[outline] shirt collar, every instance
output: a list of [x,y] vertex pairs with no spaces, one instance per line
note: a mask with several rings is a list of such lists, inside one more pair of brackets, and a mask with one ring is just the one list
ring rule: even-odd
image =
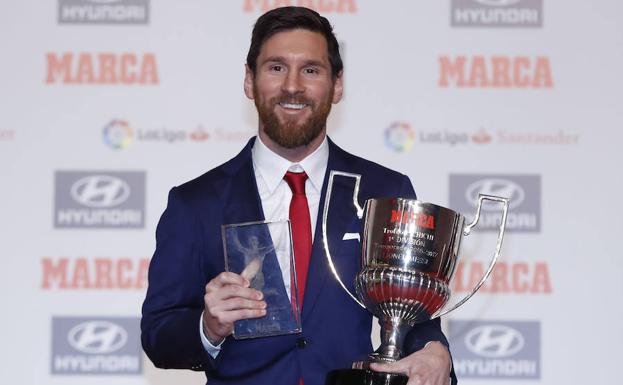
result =
[[254,166],[256,170],[261,176],[271,193],[275,191],[287,171],[298,172],[306,172],[314,189],[319,194],[321,191],[328,162],[329,148],[326,134],[324,139],[320,146],[312,153],[299,162],[294,163],[286,159],[275,153],[266,146],[258,136],[252,150],[252,157]]

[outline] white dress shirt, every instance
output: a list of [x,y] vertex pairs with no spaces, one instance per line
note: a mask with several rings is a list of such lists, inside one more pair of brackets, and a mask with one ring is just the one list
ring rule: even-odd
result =
[[[261,140],[258,135],[252,150],[252,158],[255,178],[262,205],[265,221],[275,221],[289,219],[289,208],[292,195],[292,191],[283,177],[287,171],[296,172],[306,172],[308,176],[305,185],[305,190],[308,202],[310,213],[312,240],[313,241],[317,221],[317,217],[322,186],[328,163],[329,149],[326,135],[320,146],[311,154],[299,162],[293,163],[270,150]],[[207,352],[215,359],[221,349],[221,345],[213,346],[203,333],[203,314],[199,324],[202,343]],[[289,261],[278,261],[282,269],[287,294],[289,292],[290,282]]]

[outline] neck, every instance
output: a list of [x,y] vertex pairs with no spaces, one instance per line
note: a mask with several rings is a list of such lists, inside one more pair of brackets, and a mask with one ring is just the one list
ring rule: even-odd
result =
[[323,130],[316,138],[306,145],[293,148],[286,148],[281,146],[272,140],[261,130],[259,130],[258,135],[264,144],[272,151],[282,157],[292,162],[299,162],[315,151],[322,143],[326,135],[326,130]]

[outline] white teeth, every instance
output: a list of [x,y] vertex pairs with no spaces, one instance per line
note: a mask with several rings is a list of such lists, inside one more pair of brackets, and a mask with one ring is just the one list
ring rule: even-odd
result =
[[302,109],[306,107],[306,104],[302,104],[286,103],[280,103],[281,106],[285,108],[292,109]]

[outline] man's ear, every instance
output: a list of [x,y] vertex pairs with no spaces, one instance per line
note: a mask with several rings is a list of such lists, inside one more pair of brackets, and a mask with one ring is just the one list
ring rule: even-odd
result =
[[250,100],[254,99],[254,76],[253,72],[249,67],[249,66],[245,64],[245,68],[244,89],[245,94]]
[[333,87],[333,97],[332,102],[333,104],[337,104],[342,98],[343,94],[343,71],[340,71],[337,76],[334,82]]

